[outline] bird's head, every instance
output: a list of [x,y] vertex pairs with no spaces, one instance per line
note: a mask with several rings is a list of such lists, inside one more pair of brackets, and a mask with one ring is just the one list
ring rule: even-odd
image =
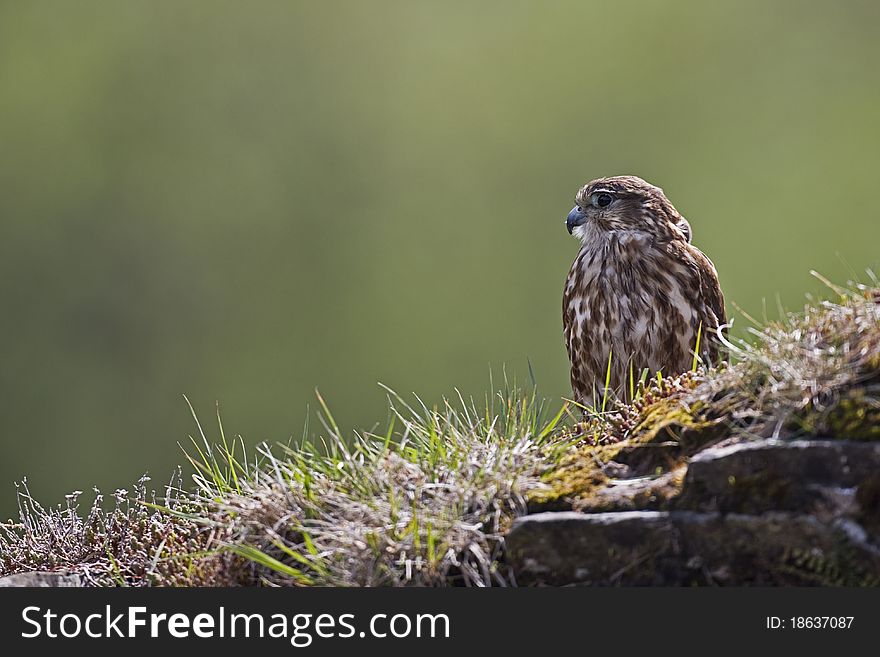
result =
[[617,176],[593,180],[582,187],[576,195],[576,204],[567,217],[566,224],[568,232],[584,242],[607,233],[624,231],[644,234],[660,239],[679,239],[690,240],[690,226],[666,197],[663,190],[635,176]]

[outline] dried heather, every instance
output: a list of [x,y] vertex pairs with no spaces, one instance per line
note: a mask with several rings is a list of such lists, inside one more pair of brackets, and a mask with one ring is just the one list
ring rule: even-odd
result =
[[172,486],[168,486],[165,504],[172,512],[156,509],[153,495],[149,501],[146,487],[149,477],[141,477],[131,492],[120,488],[113,493],[113,508],[105,512],[103,495],[95,488],[95,500],[84,517],[79,512],[80,490],[68,495],[63,505],[47,509],[32,497],[25,481],[19,485],[19,521],[0,524],[0,575],[31,571],[60,571],[80,574],[84,584],[92,586],[204,585],[212,582],[220,565],[217,557],[206,551],[211,543],[211,535],[179,514],[194,508],[188,496],[183,496]]

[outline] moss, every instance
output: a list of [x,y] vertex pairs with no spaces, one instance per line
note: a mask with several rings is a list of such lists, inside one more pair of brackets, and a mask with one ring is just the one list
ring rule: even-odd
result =
[[594,489],[591,495],[578,497],[571,502],[572,510],[586,512],[596,512],[638,510],[669,510],[672,501],[681,493],[687,468],[683,465],[669,472],[656,476],[611,482],[605,486]]
[[798,585],[846,587],[877,587],[880,583],[880,577],[866,569],[864,558],[843,536],[839,536],[835,542],[833,550],[826,554],[816,550],[809,550],[797,547],[788,548],[783,554],[776,568],[784,583]]
[[546,473],[542,478],[542,486],[530,492],[527,500],[530,511],[545,510],[559,510],[571,508],[572,500],[588,496],[607,483],[609,478],[604,469],[612,462],[619,451],[618,445],[588,445],[582,447],[563,459],[556,468]]
[[[683,466],[686,458],[702,447],[717,440],[724,431],[721,421],[705,419],[703,404],[685,405],[676,393],[661,397],[655,390],[652,399],[639,406],[636,418],[621,416],[615,419],[619,428],[628,425],[630,437],[616,442],[609,442],[609,426],[602,426],[605,443],[592,442],[582,446],[543,477],[544,487],[531,492],[528,506],[532,510],[554,510],[570,508],[600,510],[638,508],[642,503],[652,508],[659,508],[679,490],[684,474]],[[607,487],[612,480],[641,477],[660,477],[675,471],[681,476],[663,478],[653,486],[648,483],[630,487],[619,496],[608,492]],[[594,418],[583,424],[583,434],[596,440],[598,419]],[[615,421],[602,420],[607,425]]]
[[636,428],[636,433],[640,435],[643,442],[654,442],[658,437],[665,438],[677,438],[682,430],[700,430],[708,424],[700,417],[700,410],[705,404],[696,404],[690,408],[686,407],[678,398],[661,398],[648,406],[643,413],[644,418]]
[[721,419],[709,419],[706,403],[700,402],[689,405],[679,398],[674,397],[655,401],[644,409],[644,417],[634,431],[634,437],[620,452],[618,460],[630,466],[636,474],[656,474],[673,469],[682,463],[684,458],[715,442],[727,432]]
[[846,391],[842,398],[824,408],[817,408],[813,404],[798,422],[803,431],[810,435],[823,436],[841,439],[858,440],[880,440],[880,400],[867,394],[863,386]]

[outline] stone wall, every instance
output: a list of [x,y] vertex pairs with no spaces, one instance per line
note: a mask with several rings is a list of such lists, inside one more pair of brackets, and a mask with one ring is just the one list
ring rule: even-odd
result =
[[656,476],[611,479],[596,497],[604,499],[601,512],[569,510],[559,506],[517,519],[506,538],[506,559],[513,567],[519,584],[660,585],[880,585],[880,443],[833,440],[757,440],[704,449],[689,460],[680,486],[669,486],[670,473]]

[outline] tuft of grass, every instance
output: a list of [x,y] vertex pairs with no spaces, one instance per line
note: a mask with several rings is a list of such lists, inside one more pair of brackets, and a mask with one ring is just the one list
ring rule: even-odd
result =
[[702,320],[699,324],[697,333],[696,338],[692,362],[691,371],[696,371],[698,366],[702,361],[701,357],[699,356],[700,352],[702,333],[703,325]]
[[[319,442],[305,441],[294,447],[258,448],[262,465],[241,479],[237,491],[228,485],[229,479],[199,474],[199,488],[208,487],[204,497],[222,501],[212,505],[210,515],[230,529],[229,549],[250,560],[249,582],[276,585],[395,586],[400,585],[430,585],[507,586],[515,583],[502,558],[503,534],[515,517],[525,512],[527,493],[541,485],[540,477],[572,444],[559,431],[566,409],[565,405],[551,417],[537,396],[510,389],[481,407],[457,394],[457,401],[430,407],[417,398],[412,405],[390,390],[388,396],[392,419],[385,434],[357,434],[353,441],[344,439],[325,401],[318,396],[325,436]],[[201,473],[214,473],[217,467],[207,458],[197,465]]]
[[713,375],[704,375],[704,380],[691,397],[706,402],[706,416],[725,417],[737,434],[746,437],[822,437],[856,439],[880,438],[877,423],[880,419],[880,308],[876,278],[869,271],[871,286],[852,284],[845,288],[826,281],[835,298],[804,306],[802,313],[786,313],[777,321],[749,327],[752,339],[726,343],[736,364]]

